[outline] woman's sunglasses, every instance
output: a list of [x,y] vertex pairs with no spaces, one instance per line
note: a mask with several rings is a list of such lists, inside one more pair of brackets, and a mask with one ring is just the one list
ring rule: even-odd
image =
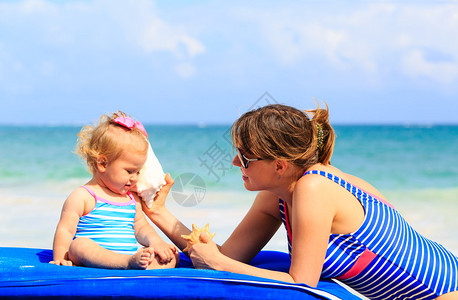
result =
[[252,158],[252,159],[245,157],[245,155],[241,153],[240,149],[236,147],[237,155],[240,161],[243,168],[248,168],[248,163],[250,162],[262,160],[261,158]]

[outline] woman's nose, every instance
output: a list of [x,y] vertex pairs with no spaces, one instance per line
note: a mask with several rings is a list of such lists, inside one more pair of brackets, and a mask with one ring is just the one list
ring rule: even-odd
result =
[[235,155],[232,161],[232,163],[234,166],[241,167],[240,159],[239,159],[237,155]]

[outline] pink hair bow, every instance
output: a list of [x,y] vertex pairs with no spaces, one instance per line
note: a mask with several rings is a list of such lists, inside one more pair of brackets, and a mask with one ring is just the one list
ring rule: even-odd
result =
[[112,121],[127,128],[131,130],[133,129],[131,128],[136,128],[142,132],[147,138],[148,136],[148,135],[144,127],[141,122],[133,120],[132,118],[128,117],[117,117]]

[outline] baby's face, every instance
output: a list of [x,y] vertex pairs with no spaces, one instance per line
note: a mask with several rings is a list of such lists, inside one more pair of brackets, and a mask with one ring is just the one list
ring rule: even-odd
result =
[[135,190],[138,179],[139,174],[141,169],[146,162],[147,154],[134,151],[123,151],[122,155],[117,159],[107,164],[106,170],[103,175],[105,185],[112,191],[118,194],[124,195],[129,191]]

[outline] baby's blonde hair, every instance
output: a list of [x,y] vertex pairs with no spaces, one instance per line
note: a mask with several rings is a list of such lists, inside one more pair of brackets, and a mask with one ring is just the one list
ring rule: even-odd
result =
[[78,134],[77,144],[75,153],[85,160],[92,174],[96,171],[98,160],[101,156],[105,156],[110,163],[120,157],[123,152],[126,148],[141,153],[147,153],[148,149],[148,140],[140,130],[135,127],[131,129],[129,129],[112,121],[119,117],[130,117],[122,111],[118,111],[110,116],[103,115],[97,124],[90,126],[84,126]]

